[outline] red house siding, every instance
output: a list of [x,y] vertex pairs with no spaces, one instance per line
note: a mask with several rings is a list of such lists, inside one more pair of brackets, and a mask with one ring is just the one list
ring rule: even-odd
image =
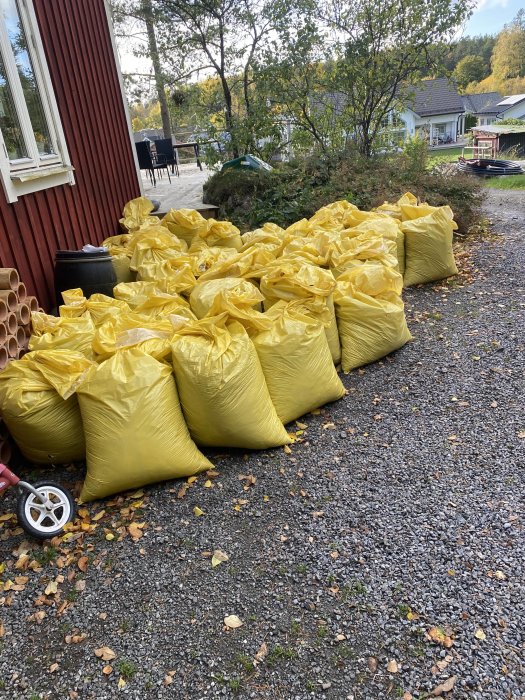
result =
[[75,169],[75,186],[65,185],[22,196],[16,203],[8,204],[0,187],[0,266],[17,268],[30,294],[36,294],[45,309],[54,306],[53,275],[54,256],[57,249],[77,249],[86,243],[99,244],[104,238],[117,232],[119,219],[124,203],[140,194],[140,190],[107,20],[104,0],[34,0],[34,5],[72,165]]

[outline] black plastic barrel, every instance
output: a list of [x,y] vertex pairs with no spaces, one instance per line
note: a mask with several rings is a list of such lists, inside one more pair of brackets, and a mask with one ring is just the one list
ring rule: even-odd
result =
[[111,254],[103,252],[62,251],[56,251],[54,276],[57,307],[63,303],[61,292],[69,289],[82,288],[85,298],[95,293],[100,293],[113,297],[113,289],[117,282],[116,275],[113,267]]

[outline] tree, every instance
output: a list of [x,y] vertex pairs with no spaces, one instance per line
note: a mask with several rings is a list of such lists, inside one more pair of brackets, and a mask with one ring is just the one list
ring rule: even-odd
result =
[[262,48],[279,26],[289,20],[293,11],[285,0],[155,0],[155,6],[166,23],[176,24],[177,31],[171,33],[172,45],[178,49],[177,54],[182,59],[182,66],[191,71],[199,71],[215,75],[220,82],[223,98],[223,128],[228,132],[232,155],[236,158],[241,150],[254,149],[261,134],[256,134],[257,126],[273,128],[267,107],[258,100],[257,92],[253,89],[255,65]]
[[361,153],[370,156],[374,142],[388,113],[397,105],[407,103],[414,86],[421,77],[441,67],[444,50],[435,48],[445,46],[472,11],[473,0],[405,0],[401,3],[396,0],[384,0],[380,3],[372,3],[367,0],[331,0],[328,4],[327,21],[334,32],[334,40],[337,44],[339,61],[335,84],[345,96],[346,102],[344,117],[346,131],[354,137]]
[[493,75],[496,81],[502,81],[510,79],[521,78],[525,77],[525,9],[520,9],[515,18],[511,23],[505,26],[498,36],[492,57],[492,65]]
[[469,55],[459,61],[453,73],[453,76],[458,86],[462,90],[466,90],[465,89],[469,83],[481,81],[486,75],[486,66],[481,56]]

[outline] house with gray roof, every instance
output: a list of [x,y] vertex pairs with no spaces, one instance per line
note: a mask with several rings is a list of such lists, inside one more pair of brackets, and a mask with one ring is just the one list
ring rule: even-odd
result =
[[399,113],[399,117],[405,122],[407,136],[418,136],[427,139],[430,145],[436,145],[440,143],[451,143],[456,141],[458,134],[462,134],[464,130],[464,115],[465,111],[462,99],[458,93],[455,84],[446,78],[426,79],[417,87],[413,89],[411,98],[404,109]]
[[511,118],[525,119],[525,94],[509,96],[503,96],[496,92],[473,95],[466,95],[462,96],[463,101],[466,113],[475,116],[477,120],[477,126],[487,126],[504,119]]

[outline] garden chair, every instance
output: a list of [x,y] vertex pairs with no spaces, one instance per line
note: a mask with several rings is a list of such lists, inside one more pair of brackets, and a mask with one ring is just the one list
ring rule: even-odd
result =
[[171,183],[168,165],[167,163],[154,161],[152,157],[148,142],[144,141],[135,143],[140,170],[147,170],[153,186],[156,186],[155,170],[166,169],[169,181]]
[[176,172],[177,176],[180,175],[178,166],[178,162],[171,138],[161,139],[154,141],[157,157],[157,163],[161,163],[172,166],[172,174]]

